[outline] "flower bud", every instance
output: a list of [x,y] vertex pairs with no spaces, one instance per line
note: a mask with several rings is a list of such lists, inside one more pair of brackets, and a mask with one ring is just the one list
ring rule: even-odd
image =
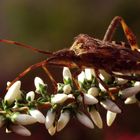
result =
[[13,132],[20,135],[25,136],[31,136],[31,133],[28,129],[21,125],[12,125],[14,124],[10,125],[9,127],[12,131]]
[[115,78],[115,82],[116,81],[118,85],[122,85],[128,82],[128,80],[120,78]]
[[86,68],[85,71],[85,75],[86,79],[90,81],[91,80],[92,80],[93,75],[95,78],[95,74],[94,69]]
[[134,94],[133,96],[127,97],[125,101],[123,102],[126,104],[132,104],[137,102],[137,100]]
[[6,94],[4,98],[4,101],[7,101],[9,105],[13,103],[15,100],[15,99],[18,100],[22,98],[21,94],[22,92],[20,90],[21,85],[21,81],[16,81],[9,89]]
[[45,84],[41,78],[37,77],[35,77],[34,82],[36,90],[36,92],[39,92],[40,90],[40,85],[46,86],[45,85]]
[[120,109],[115,103],[108,99],[105,100],[100,102],[101,105],[106,109],[115,113],[121,113],[121,110]]
[[68,84],[63,87],[63,92],[66,94],[70,94],[72,90],[71,86],[69,85],[71,84]]
[[21,114],[15,113],[12,117],[12,119],[14,123],[24,125],[28,125],[33,124],[37,122],[37,120],[31,116],[26,114]]
[[35,93],[32,91],[31,91],[27,93],[26,96],[26,100],[29,101],[34,101],[35,97]]
[[92,107],[89,113],[91,118],[98,128],[102,129],[103,127],[103,122],[101,117],[98,111],[93,107]]
[[48,130],[49,133],[52,137],[56,132],[56,126],[52,125]]
[[53,126],[54,120],[55,122],[56,113],[57,112],[55,112],[50,109],[50,111],[49,109],[46,116],[45,125],[47,129],[48,129]]
[[113,112],[109,111],[107,111],[107,125],[110,126],[111,126],[115,119],[117,114]]
[[101,70],[100,71],[100,78],[104,81],[110,81],[111,79],[111,75],[106,72],[107,71]]
[[84,101],[85,104],[90,105],[97,104],[98,102],[98,100],[93,96],[89,94],[83,94],[83,96],[79,95],[77,99],[81,102]]
[[68,95],[63,93],[57,93],[59,94],[55,94],[51,99],[51,103],[56,104],[61,104],[67,100],[68,99]]
[[93,129],[94,127],[93,123],[92,122],[87,115],[81,112],[76,114],[78,120],[84,125],[89,128]]
[[57,132],[61,131],[67,124],[69,122],[70,118],[70,112],[67,110],[63,112],[62,111],[58,120],[57,127]]
[[30,115],[34,118],[35,118],[37,122],[41,123],[45,123],[45,119],[44,115],[38,110],[36,109],[32,110],[34,109],[30,110],[29,111]]
[[64,67],[63,70],[63,78],[67,81],[70,79],[72,79],[72,76],[70,71],[68,67]]
[[85,74],[83,70],[78,76],[78,82],[83,83],[85,79]]
[[87,93],[95,97],[99,95],[99,89],[96,87],[91,87],[88,91]]

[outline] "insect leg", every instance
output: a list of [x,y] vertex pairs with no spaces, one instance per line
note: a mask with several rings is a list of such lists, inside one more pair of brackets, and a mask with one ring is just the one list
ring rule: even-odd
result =
[[46,64],[42,65],[43,70],[44,70],[50,79],[53,85],[54,89],[54,93],[58,92],[57,91],[57,83],[55,79],[54,79],[52,75],[49,71],[45,65]]
[[43,61],[42,61],[38,63],[32,65],[25,70],[21,73],[18,75],[19,76],[15,78],[7,88],[7,90],[18,80],[23,77],[32,70],[33,70],[41,66],[45,63],[46,63],[46,60],[45,60]]
[[106,90],[109,95],[112,99],[113,100],[115,100],[115,98],[112,94],[112,93],[109,89],[108,85],[103,81],[102,80],[99,76],[99,70],[95,69],[95,74],[97,79],[100,84],[101,82],[101,84]]
[[138,47],[135,35],[134,34],[130,29],[125,22],[122,17],[117,16],[115,17],[114,17],[109,26],[104,36],[103,41],[111,41],[116,28],[117,28],[118,24],[120,23],[123,29],[125,35],[130,45],[132,50],[138,50]]
[[36,52],[48,55],[52,55],[52,53],[50,52],[44,51],[33,47],[28,45],[23,44],[19,42],[12,41],[10,40],[0,39],[0,42],[7,43],[7,44],[11,44],[21,47],[29,49]]

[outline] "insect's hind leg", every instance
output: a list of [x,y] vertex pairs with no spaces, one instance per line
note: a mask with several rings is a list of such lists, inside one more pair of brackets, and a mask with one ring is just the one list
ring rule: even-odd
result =
[[130,29],[125,22],[122,17],[117,16],[115,17],[114,17],[109,26],[104,36],[103,41],[111,41],[114,34],[116,27],[117,29],[118,24],[121,24],[122,27],[125,35],[130,45],[132,50],[138,50],[138,47],[135,35],[134,34]]

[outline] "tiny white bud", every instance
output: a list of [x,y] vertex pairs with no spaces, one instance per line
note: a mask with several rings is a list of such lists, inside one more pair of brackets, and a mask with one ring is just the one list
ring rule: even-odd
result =
[[29,111],[30,115],[34,118],[35,118],[37,122],[41,123],[45,123],[45,119],[44,115],[38,110],[36,109],[32,110],[34,109],[30,110]]
[[70,85],[71,84],[68,84],[63,87],[63,91],[66,95],[67,94],[71,93],[72,89]]
[[64,67],[63,70],[63,77],[65,80],[72,79],[72,76],[70,71],[68,67]]
[[100,82],[99,84],[99,87],[101,91],[106,92],[107,92],[107,91]]
[[7,86],[10,86],[11,82],[9,81],[7,81]]
[[133,86],[135,87],[130,87],[123,90],[119,92],[120,95],[125,98],[135,95],[139,92],[140,92],[140,86]]
[[57,132],[61,131],[67,124],[69,122],[70,118],[70,112],[67,110],[65,111],[60,114],[59,120],[58,118],[57,128]]
[[4,100],[8,102],[8,104],[12,104],[15,100],[16,98],[18,100],[22,98],[21,94],[22,92],[20,90],[21,85],[21,81],[16,81],[9,89],[6,94],[4,98]]
[[91,87],[88,91],[87,93],[95,97],[99,95],[99,89],[96,87]]
[[107,71],[101,70],[100,71],[100,78],[104,81],[110,81],[111,79],[111,75],[106,72]]
[[55,94],[51,99],[51,103],[56,104],[61,104],[67,100],[68,99],[68,95],[63,93],[57,93],[59,94]]
[[106,117],[107,121],[107,125],[110,126],[111,126],[115,119],[117,114],[113,112],[109,111],[107,111],[107,116]]
[[118,85],[122,85],[128,82],[128,80],[120,78],[115,78],[115,82],[116,81]]
[[52,125],[48,130],[49,133],[52,137],[56,132],[56,126],[54,126]]
[[132,104],[137,102],[137,100],[134,94],[133,96],[127,97],[125,101],[123,102],[126,104]]
[[45,84],[41,78],[37,77],[35,77],[34,82],[36,90],[37,93],[40,89],[40,85],[44,85],[45,87]]
[[120,109],[115,103],[108,99],[104,100],[99,103],[106,109],[111,111],[115,113],[121,113],[121,110]]
[[85,74],[83,70],[78,76],[78,81],[81,83],[83,83],[85,79]]
[[93,129],[94,127],[93,123],[92,122],[87,115],[81,112],[76,114],[78,120],[84,125],[89,128]]
[[33,124],[37,122],[37,120],[31,116],[26,114],[15,114],[13,115],[14,121],[15,123],[23,125],[28,125]]
[[84,103],[88,105],[97,104],[98,102],[98,100],[93,96],[89,94],[83,94],[83,96],[79,95],[77,99],[81,102],[84,101]]
[[27,93],[26,96],[26,100],[29,101],[33,101],[35,98],[35,93],[32,91],[31,91]]
[[94,69],[86,68],[85,71],[85,75],[86,79],[90,81],[91,79],[92,81],[92,76],[96,77],[95,76],[95,74]]
[[91,118],[98,128],[102,129],[103,127],[103,122],[101,117],[98,111],[93,107],[92,107],[89,113]]
[[140,81],[136,81],[134,84],[134,88],[136,86],[140,86]]
[[55,120],[56,112],[52,111],[53,110],[48,110],[46,117],[45,124],[45,125],[48,130],[53,124]]
[[68,96],[68,99],[75,99],[74,95],[72,94],[68,94],[67,98]]
[[31,133],[28,129],[21,125],[12,125],[14,124],[10,125],[9,127],[12,131],[13,132],[20,135],[25,136],[31,136]]

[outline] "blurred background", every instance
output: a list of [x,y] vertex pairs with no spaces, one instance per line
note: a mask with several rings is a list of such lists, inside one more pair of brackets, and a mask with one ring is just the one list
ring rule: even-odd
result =
[[[140,45],[140,1],[136,0],[109,0],[105,1],[99,0],[58,0],[60,1],[52,0],[41,0],[37,1],[33,0],[0,0],[0,38],[13,40],[27,44],[39,49],[50,51],[55,51],[59,50],[63,48],[70,47],[73,42],[74,37],[81,33],[85,33],[89,35],[97,38],[102,39],[105,33],[107,28],[114,16],[118,15],[123,17],[128,25],[129,25],[137,37],[137,40]],[[130,140],[140,140],[140,127],[139,123],[140,113],[138,106],[127,106],[121,105],[122,110],[123,108],[123,113],[118,116],[114,124],[110,128],[106,127],[105,118],[105,111],[102,115],[104,119],[104,129],[100,131],[97,127],[93,130],[88,129],[83,126],[78,122],[76,120],[72,120],[68,126],[61,132],[52,137],[48,133],[44,126],[36,124],[29,127],[32,132],[32,136],[25,139],[30,140],[35,139],[46,140],[44,139],[58,140],[77,140],[84,139],[93,140],[91,139],[100,140],[121,140],[125,139]],[[6,86],[6,82],[12,80],[21,72],[29,66],[45,59],[47,59],[45,55],[33,52],[29,50],[11,45],[0,43],[0,89],[1,97],[4,96],[4,90]],[[31,72],[22,79],[22,88],[28,91],[34,88],[33,82],[35,76],[39,76],[43,78],[46,82],[49,82],[48,78],[40,68]],[[10,139],[18,139],[23,140],[26,138],[14,134],[4,134],[5,129],[0,129],[0,133],[1,139],[9,140]],[[50,67],[49,69],[56,78],[57,81],[61,81],[61,68],[55,67]],[[121,28],[119,28],[114,36],[114,40],[126,40],[123,33]]]

